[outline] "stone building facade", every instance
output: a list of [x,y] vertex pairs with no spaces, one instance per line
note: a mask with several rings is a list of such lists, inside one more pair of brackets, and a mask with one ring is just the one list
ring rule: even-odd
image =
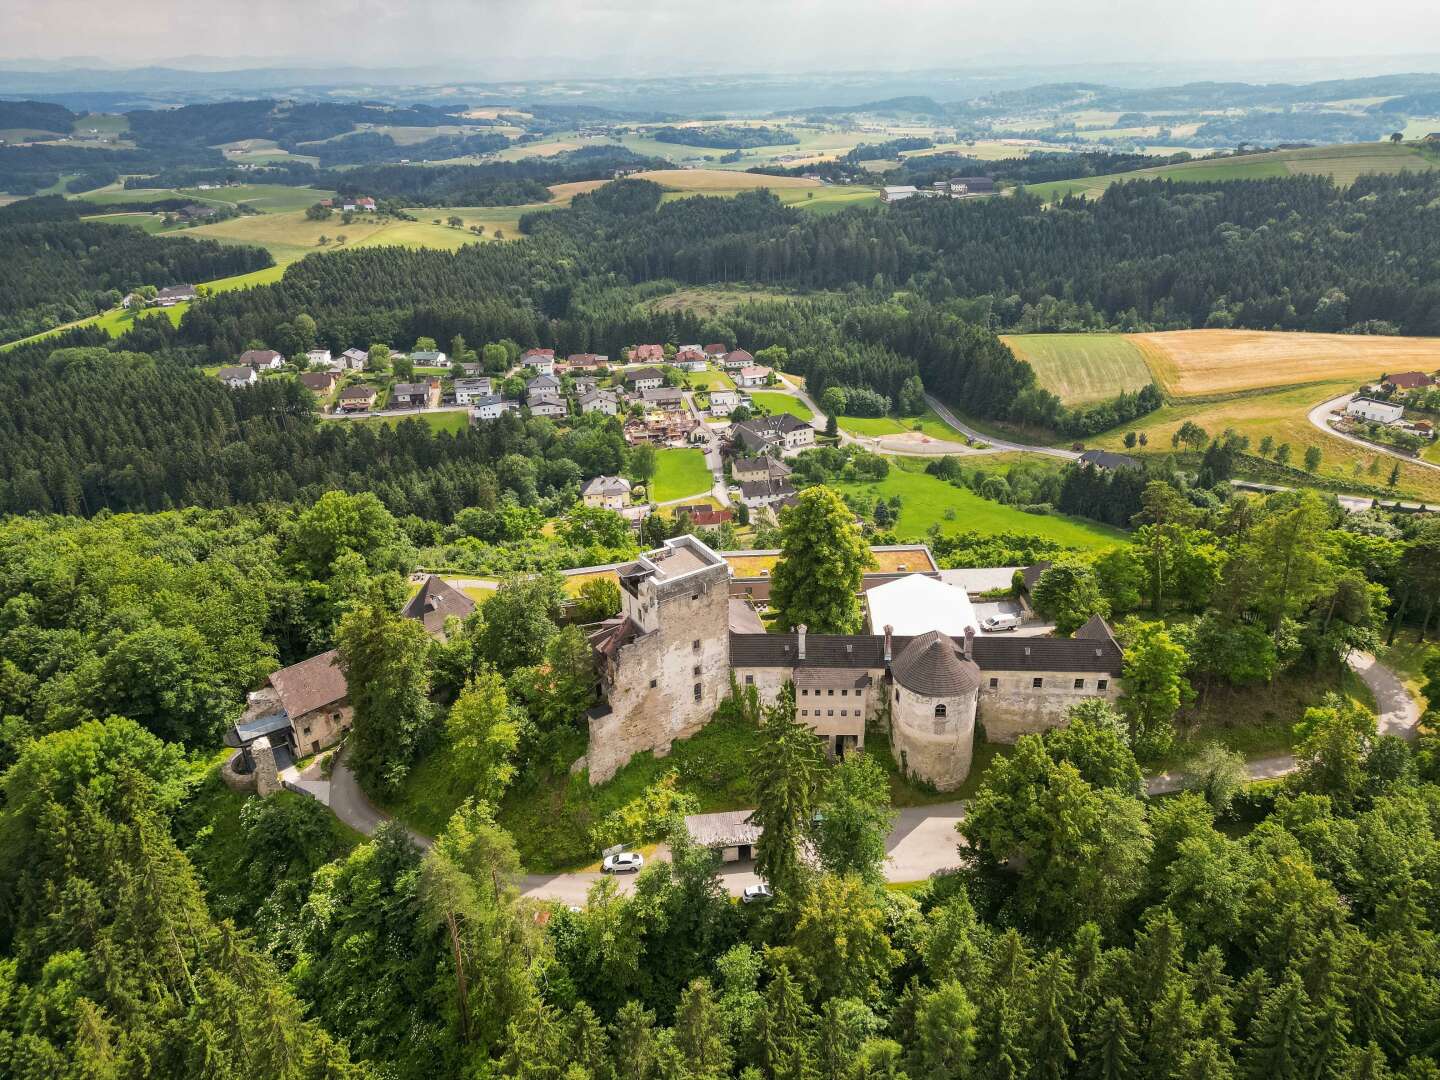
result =
[[909,773],[945,790],[957,788],[969,773],[977,726],[990,741],[1012,743],[1021,735],[1064,725],[1070,707],[1087,697],[1119,698],[1123,653],[1104,621],[1094,618],[1070,639],[967,634],[961,639],[937,631],[906,637],[891,634],[811,635],[803,627],[786,634],[731,632],[727,624],[729,567],[722,559],[694,537],[680,537],[619,570],[623,612],[592,635],[605,702],[591,713],[587,759],[591,783],[604,782],[639,751],[667,754],[672,741],[698,732],[734,681],[740,688],[754,688],[762,702],[773,703],[788,682],[795,686],[796,719],[813,730],[832,758],[863,747],[867,725],[888,722],[894,754]]

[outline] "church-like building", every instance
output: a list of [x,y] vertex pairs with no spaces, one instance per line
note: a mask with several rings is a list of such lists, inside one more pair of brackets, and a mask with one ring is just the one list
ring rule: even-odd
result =
[[618,568],[622,611],[591,634],[604,701],[590,712],[587,764],[591,783],[605,782],[637,752],[667,753],[673,741],[699,732],[733,686],[755,688],[763,702],[773,702],[786,682],[794,683],[797,719],[815,732],[833,757],[863,746],[867,724],[888,724],[893,753],[907,773],[946,791],[958,787],[969,774],[977,723],[991,742],[1014,742],[1020,735],[1063,724],[1071,706],[1090,696],[1112,701],[1119,696],[1123,654],[1108,625],[1095,617],[1071,638],[1002,636],[977,633],[971,619],[935,604],[932,628],[897,636],[887,624],[871,634],[809,635],[803,626],[783,635],[755,632],[753,613],[730,597],[730,564],[701,541],[687,534]]

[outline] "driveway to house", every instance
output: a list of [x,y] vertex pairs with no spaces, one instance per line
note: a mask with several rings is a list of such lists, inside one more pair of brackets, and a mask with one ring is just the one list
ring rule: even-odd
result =
[[1326,419],[1330,413],[1345,406],[1356,394],[1350,393],[1326,401],[1312,408],[1308,414],[1309,422],[1332,437],[1346,441],[1369,450],[1377,452],[1405,462],[1416,464],[1422,467],[1440,470],[1440,465],[1425,460],[1376,443],[1371,442],[1337,430],[1330,426]]
[[[963,800],[900,809],[886,844],[885,879],[897,883],[923,880],[959,864],[958,847],[963,842],[956,829],[966,810]],[[1379,734],[1395,734],[1413,741],[1420,713],[1419,705],[1400,678],[1371,654],[1356,651],[1346,661],[1376,697]],[[335,763],[328,792],[330,807],[340,820],[368,836],[388,818],[369,803],[348,768],[343,751]],[[604,876],[597,872],[572,872],[568,873],[524,875],[519,886],[523,896],[583,907],[590,889]],[[1252,781],[1283,777],[1296,769],[1295,755],[1285,753],[1247,762],[1247,774]],[[724,864],[718,875],[729,894],[739,896],[745,887],[759,883],[752,862]],[[1187,786],[1184,773],[1163,773],[1147,778],[1147,792],[1153,796],[1178,791]],[[633,892],[636,875],[619,875],[616,883],[622,893]],[[406,830],[419,847],[428,848],[433,841],[411,830]],[[668,858],[663,845],[651,858]]]

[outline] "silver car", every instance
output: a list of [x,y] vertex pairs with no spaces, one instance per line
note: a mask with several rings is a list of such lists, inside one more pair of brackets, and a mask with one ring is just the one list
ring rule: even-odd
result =
[[773,899],[773,893],[767,884],[761,883],[745,887],[740,898],[742,903],[749,904],[768,901]]
[[637,852],[622,852],[605,858],[601,865],[603,873],[635,873],[641,870],[644,864],[643,855]]

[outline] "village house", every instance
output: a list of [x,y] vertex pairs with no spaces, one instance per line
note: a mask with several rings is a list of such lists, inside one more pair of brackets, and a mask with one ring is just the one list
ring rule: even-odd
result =
[[472,361],[468,362],[463,362],[459,365],[464,377],[473,378],[484,375],[485,371],[485,367],[483,363],[478,361]]
[[643,390],[641,397],[647,407],[660,409],[666,411],[679,411],[685,408],[683,393],[679,388],[665,387]]
[[1078,460],[1080,464],[1089,466],[1104,471],[1113,471],[1125,469],[1137,469],[1141,467],[1141,462],[1137,459],[1130,456],[1103,450],[1089,450],[1080,454]]
[[581,353],[568,356],[565,363],[566,369],[570,371],[591,371],[608,366],[609,360],[608,356],[591,353]]
[[754,365],[754,356],[744,349],[737,349],[725,354],[722,364],[725,370],[732,373]]
[[553,418],[563,418],[568,416],[568,408],[564,400],[556,396],[527,396],[527,406],[532,416],[539,416]]
[[688,346],[678,350],[674,359],[674,364],[684,370],[690,372],[704,372],[707,368],[708,364],[704,351],[695,346]]
[[1347,403],[1345,411],[1349,416],[1386,425],[1392,425],[1400,423],[1403,417],[1404,409],[1402,405],[1356,396]]
[[741,502],[752,511],[777,505],[795,496],[796,490],[787,479],[745,481],[740,483],[741,495]]
[[578,401],[580,412],[584,414],[599,412],[609,416],[616,416],[619,409],[618,400],[614,394],[607,390],[591,390],[579,396]]
[[664,376],[660,370],[653,368],[640,368],[626,372],[624,376],[624,383],[633,392],[643,392],[647,390],[658,389],[664,385]]
[[733,460],[731,466],[731,475],[736,483],[761,483],[771,481],[782,481],[788,479],[792,471],[782,460],[766,455],[751,457],[738,457]]
[[640,344],[631,347],[628,354],[629,362],[637,363],[664,362],[664,349],[662,345],[656,344]]
[[727,416],[739,405],[739,394],[733,390],[719,388],[709,391],[709,409],[712,416],[719,417]]
[[239,363],[253,367],[258,371],[275,370],[283,366],[284,358],[278,351],[266,349],[246,350],[239,358]]
[[962,197],[967,196],[992,195],[996,193],[995,181],[989,177],[955,177],[949,179],[947,183],[949,195]]
[[449,367],[449,361],[445,352],[437,350],[419,350],[411,353],[409,358],[413,364],[418,366],[437,367]]
[[743,388],[753,388],[768,385],[773,370],[764,366],[748,366],[739,370],[735,378],[737,385]]
[[372,386],[360,384],[347,387],[340,392],[337,404],[339,409],[344,412],[358,412],[367,411],[374,406],[377,396],[377,390]]
[[355,204],[361,211],[370,212],[377,212],[377,207],[376,200],[372,197],[360,197],[355,200]]
[[460,405],[473,405],[478,399],[491,397],[492,393],[492,380],[487,377],[456,379],[453,384],[456,403]]
[[522,353],[519,362],[522,367],[532,367],[539,375],[548,376],[553,376],[555,371],[555,353],[553,349],[529,349]]
[[918,609],[919,634],[899,635],[888,624],[877,633],[809,636],[804,627],[778,634],[755,632],[753,617],[731,631],[730,564],[695,537],[686,534],[616,569],[621,591],[621,612],[589,635],[604,701],[588,713],[589,739],[584,763],[591,784],[603,783],[638,752],[666,755],[674,740],[695,734],[706,724],[732,684],[755,689],[763,703],[773,702],[787,683],[794,686],[797,721],[809,728],[832,758],[863,746],[867,723],[888,725],[891,747],[907,774],[951,791],[969,775],[976,724],[982,724],[990,741],[1004,743],[1063,724],[1072,706],[1091,697],[1113,702],[1119,695],[1123,653],[1105,621],[1095,617],[1071,638],[1018,638],[977,634],[967,622],[961,635],[947,634],[936,625],[955,625],[954,612],[934,609],[935,603],[957,603],[964,590],[953,589]]
[[334,368],[334,362],[331,352],[328,348],[313,348],[306,351],[306,364],[310,367],[321,367]]
[[337,381],[337,375],[333,372],[326,371],[322,372],[304,372],[299,377],[299,383],[318,395],[329,395],[333,390]]
[[581,492],[584,503],[587,507],[608,509],[618,511],[631,505],[631,484],[627,479],[617,476],[598,476],[587,482]]
[[260,689],[249,694],[244,712],[226,734],[225,743],[242,751],[233,765],[235,773],[256,775],[258,794],[267,795],[280,787],[275,773],[289,767],[297,757],[311,755],[335,744],[351,726],[353,715],[346,678],[339,665],[337,651],[331,650],[272,673]]
[[781,413],[774,415],[754,418],[734,424],[730,431],[732,452],[754,455],[759,454],[793,452],[815,445],[815,429],[789,413]]
[[390,402],[393,407],[431,408],[440,405],[441,391],[441,380],[432,377],[421,381],[396,383],[392,388]]
[[734,512],[729,509],[703,504],[681,505],[674,507],[674,513],[677,517],[682,514],[688,515],[695,526],[705,528],[712,528],[733,520]]
[[598,379],[586,376],[577,376],[571,378],[571,384],[573,391],[577,394],[585,394],[598,389]]
[[527,401],[533,398],[558,397],[560,393],[561,385],[560,379],[552,374],[539,374],[526,382],[526,397]]
[[368,352],[357,348],[352,348],[344,351],[340,357],[342,369],[357,371],[364,369],[368,361]]
[[217,373],[217,378],[228,387],[233,389],[252,385],[258,381],[258,376],[256,370],[248,365],[221,367]]
[[519,411],[519,401],[506,400],[497,395],[478,397],[471,402],[471,414],[472,422],[497,419],[506,412]]
[[435,575],[426,575],[419,591],[406,603],[401,612],[402,616],[420,621],[429,635],[441,641],[446,640],[446,624],[451,619],[463,620],[476,610],[477,604],[462,592]]
[[717,343],[703,346],[703,351],[708,358],[718,361],[723,359],[728,351],[727,345]]
[[196,287],[190,284],[180,284],[159,289],[154,303],[163,308],[172,307],[179,303],[195,300],[198,295]]
[[893,203],[917,196],[920,191],[913,185],[889,185],[882,188],[881,199],[882,203]]
[[1382,384],[1398,390],[1405,390],[1423,389],[1436,385],[1436,379],[1429,374],[1419,371],[1408,371],[1385,376],[1382,380]]

